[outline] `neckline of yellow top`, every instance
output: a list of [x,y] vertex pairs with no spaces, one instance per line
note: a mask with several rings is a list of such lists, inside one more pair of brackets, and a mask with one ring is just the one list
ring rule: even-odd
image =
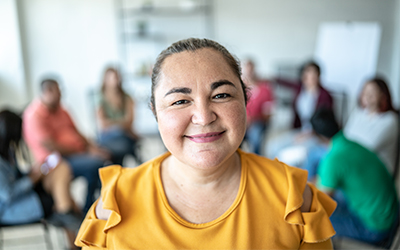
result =
[[221,222],[229,216],[238,206],[243,198],[246,185],[247,181],[247,165],[244,161],[242,155],[243,152],[239,149],[236,151],[239,155],[241,164],[241,174],[240,185],[236,197],[234,201],[231,205],[222,215],[215,219],[211,221],[204,223],[197,224],[195,223],[189,222],[184,219],[176,213],[174,209],[169,205],[162,182],[161,177],[161,165],[162,161],[172,154],[167,152],[163,157],[159,158],[159,161],[154,163],[153,174],[154,174],[157,190],[160,196],[164,206],[167,210],[170,215],[179,223],[187,227],[197,229],[206,228],[214,225]]

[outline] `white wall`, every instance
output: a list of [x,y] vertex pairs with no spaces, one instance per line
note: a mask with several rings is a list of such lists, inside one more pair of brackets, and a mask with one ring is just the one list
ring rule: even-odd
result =
[[27,93],[24,78],[25,77],[22,57],[22,53],[20,41],[19,25],[18,21],[17,8],[16,4],[14,0],[1,0],[0,3],[0,76],[0,109],[7,108],[21,109],[26,101],[27,97]]
[[[395,10],[396,1],[392,0],[379,1],[373,0],[338,0],[330,1],[308,0],[287,0],[283,1],[275,0],[250,0],[246,1],[234,0],[217,0],[215,13],[216,19],[216,39],[224,44],[239,57],[250,55],[255,58],[259,64],[259,70],[266,75],[273,74],[278,64],[285,63],[301,63],[313,56],[316,42],[318,27],[321,22],[349,21],[366,22],[378,22],[382,28],[382,36],[377,70],[388,77],[392,85],[392,91],[398,88],[398,83],[393,82],[392,66]],[[397,42],[396,47],[400,46]]]
[[[88,91],[90,87],[98,86],[103,68],[107,63],[119,61],[118,26],[114,5],[116,0],[0,0],[0,37],[7,37],[7,41],[0,39],[0,94],[0,104],[7,103],[19,108],[38,95],[39,82],[44,74],[55,73],[62,78],[64,102],[71,112],[79,128],[87,135],[93,135],[93,114],[88,101]],[[382,28],[382,37],[377,69],[389,78],[395,102],[399,103],[400,83],[400,0],[324,0],[214,0],[215,38],[235,54],[240,57],[251,55],[259,62],[259,71],[264,75],[271,75],[279,64],[284,63],[298,64],[310,58],[314,52],[319,22],[344,21],[378,21]],[[17,8],[21,35],[18,33],[18,21],[15,15]],[[22,51],[19,42],[19,35],[22,39]],[[194,36],[193,31],[189,31],[190,35]],[[3,57],[5,52],[9,57]],[[3,35],[5,29],[7,36]]]
[[400,0],[396,0],[396,5],[395,9],[396,11],[395,22],[394,39],[393,46],[393,50],[392,55],[393,53],[392,64],[392,76],[391,78],[393,83],[392,86],[392,90],[394,102],[397,108],[400,108]]
[[88,135],[94,135],[93,126],[93,112],[90,108],[88,97],[89,88],[99,85],[104,65],[118,61],[118,53],[116,23],[113,0],[84,0],[60,0],[56,1],[40,0],[21,0],[21,12],[26,40],[29,81],[32,85],[33,95],[38,96],[40,80],[47,74],[57,74],[62,80],[63,103],[71,112],[79,128]]

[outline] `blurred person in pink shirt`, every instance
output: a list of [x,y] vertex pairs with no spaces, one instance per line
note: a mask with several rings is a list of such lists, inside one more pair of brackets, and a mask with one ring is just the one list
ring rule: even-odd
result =
[[242,73],[245,83],[249,89],[249,100],[246,108],[247,112],[247,129],[245,139],[249,144],[252,152],[260,155],[264,136],[268,126],[271,115],[274,100],[273,96],[273,92],[269,82],[267,80],[263,80],[258,77],[255,71],[255,67],[254,62],[250,59],[246,59],[243,64],[243,73]]
[[42,80],[40,98],[33,101],[26,109],[23,115],[23,131],[25,140],[34,155],[35,161],[40,162],[53,152],[59,152],[71,167],[74,177],[83,176],[88,182],[86,203],[83,210],[87,211],[90,206],[96,199],[94,195],[96,189],[100,187],[100,182],[98,174],[98,169],[104,166],[109,157],[109,152],[90,142],[79,132],[67,111],[60,104],[61,98],[61,94],[57,80],[53,79]]

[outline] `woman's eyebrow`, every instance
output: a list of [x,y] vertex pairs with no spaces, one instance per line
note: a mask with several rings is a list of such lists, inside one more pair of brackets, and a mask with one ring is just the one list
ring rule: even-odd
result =
[[214,90],[221,86],[225,85],[229,85],[234,87],[235,88],[237,87],[231,82],[227,80],[221,80],[216,82],[215,82],[211,84],[211,90]]
[[178,88],[174,88],[170,90],[166,93],[164,97],[171,94],[176,93],[190,94],[193,91],[189,88],[183,87],[180,88],[179,86]]

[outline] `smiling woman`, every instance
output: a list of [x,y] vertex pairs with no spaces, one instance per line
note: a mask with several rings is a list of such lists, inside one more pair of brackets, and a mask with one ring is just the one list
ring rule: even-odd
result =
[[246,87],[242,81],[239,63],[224,47],[213,41],[205,39],[186,39],[173,44],[159,55],[153,71],[151,107],[157,120],[162,139],[169,152],[134,169],[125,169],[118,167],[103,168],[100,173],[103,185],[101,197],[92,207],[82,225],[75,243],[85,249],[290,249],[332,249],[330,238],[335,233],[328,218],[336,204],[313,186],[306,184],[307,173],[279,162],[243,152],[239,148],[246,130]]

